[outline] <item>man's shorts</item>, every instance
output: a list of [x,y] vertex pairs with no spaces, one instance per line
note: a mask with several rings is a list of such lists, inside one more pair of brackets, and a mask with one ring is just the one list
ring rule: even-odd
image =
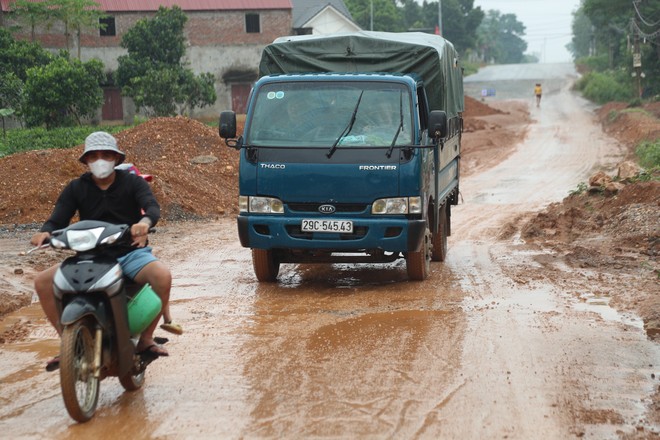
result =
[[150,263],[158,260],[152,253],[152,248],[147,246],[143,248],[139,248],[117,259],[125,276],[129,277],[130,279],[134,280],[140,270]]

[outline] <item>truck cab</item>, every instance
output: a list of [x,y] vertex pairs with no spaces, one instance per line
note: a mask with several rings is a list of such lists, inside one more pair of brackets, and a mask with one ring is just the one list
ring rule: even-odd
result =
[[236,139],[236,114],[223,111],[220,120],[220,135],[240,151],[238,231],[241,245],[252,249],[254,272],[260,281],[275,281],[281,263],[391,262],[404,257],[410,280],[423,280],[428,276],[430,260],[443,260],[446,252],[450,204],[455,203],[458,191],[460,123],[448,123],[445,111],[430,112],[424,80],[414,73],[360,72],[320,72],[265,75],[257,81],[250,95],[243,133]]

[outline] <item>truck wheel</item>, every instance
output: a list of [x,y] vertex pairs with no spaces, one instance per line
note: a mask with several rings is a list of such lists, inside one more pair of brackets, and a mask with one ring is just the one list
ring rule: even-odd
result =
[[252,257],[254,272],[259,282],[275,282],[279,271],[279,264],[272,250],[256,249],[252,249]]
[[426,279],[430,271],[431,251],[431,235],[430,230],[427,224],[424,240],[420,251],[414,252],[408,252],[406,259],[406,263],[408,276],[411,281],[422,281]]
[[438,211],[439,219],[438,230],[437,234],[433,234],[432,241],[433,248],[432,249],[432,261],[444,261],[446,257],[447,253],[448,218],[447,213],[447,206],[445,203]]

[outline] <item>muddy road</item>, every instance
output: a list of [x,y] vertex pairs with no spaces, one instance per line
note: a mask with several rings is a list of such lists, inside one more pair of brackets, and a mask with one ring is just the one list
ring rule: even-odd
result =
[[[104,439],[127,438],[371,438],[476,439],[657,438],[660,427],[649,406],[660,372],[660,347],[647,339],[636,316],[618,313],[603,300],[580,301],[569,286],[585,283],[585,273],[566,267],[561,286],[551,281],[534,259],[552,257],[527,246],[515,233],[511,239],[500,240],[501,232],[526,214],[563,198],[596,169],[614,167],[621,153],[616,143],[604,135],[593,120],[592,107],[569,90],[575,74],[568,65],[537,65],[525,74],[524,66],[504,66],[488,69],[466,83],[466,93],[502,86],[502,98],[529,101],[532,119],[526,138],[504,161],[461,179],[462,202],[452,210],[452,231],[446,263],[433,263],[431,277],[424,283],[408,282],[404,262],[387,265],[283,265],[277,284],[258,284],[253,276],[249,251],[239,246],[234,220],[163,225],[152,241],[160,257],[171,265],[174,276],[172,313],[186,331],[182,336],[170,336],[169,355],[150,366],[144,389],[127,394],[116,379],[103,380],[97,413],[92,421],[79,426],[68,417],[60,395],[58,374],[43,371],[45,360],[58,352],[58,341],[35,304],[7,316],[0,324],[4,329],[20,324],[28,333],[17,342],[0,345],[0,436],[8,438]],[[21,252],[27,245],[28,232],[0,240],[2,247]],[[532,108],[532,86],[540,76],[546,84],[541,109]],[[29,289],[29,273],[15,288]]]

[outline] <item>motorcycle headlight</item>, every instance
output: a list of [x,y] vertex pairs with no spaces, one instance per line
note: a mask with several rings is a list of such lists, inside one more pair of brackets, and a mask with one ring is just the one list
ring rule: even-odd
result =
[[122,232],[123,231],[121,231],[104,238],[101,242],[101,244],[111,244],[113,243],[121,236]]
[[377,199],[372,205],[372,214],[378,215],[409,214],[420,214],[422,211],[421,197],[418,196],[414,197],[404,197]]
[[89,250],[95,247],[98,240],[104,229],[103,227],[86,230],[70,230],[66,232],[67,240],[70,249],[75,251],[82,252]]

